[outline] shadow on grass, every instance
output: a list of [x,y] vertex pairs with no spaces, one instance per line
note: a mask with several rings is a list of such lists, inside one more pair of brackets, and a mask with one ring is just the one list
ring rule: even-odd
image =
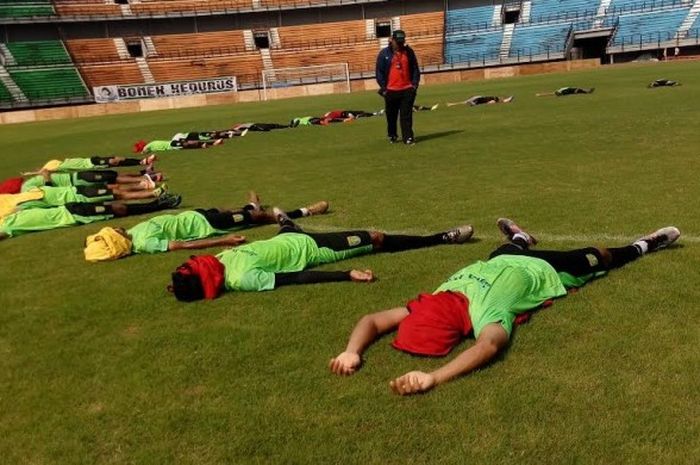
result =
[[416,142],[425,142],[431,140],[449,136],[460,133],[464,132],[464,130],[452,130],[448,131],[443,131],[416,137]]

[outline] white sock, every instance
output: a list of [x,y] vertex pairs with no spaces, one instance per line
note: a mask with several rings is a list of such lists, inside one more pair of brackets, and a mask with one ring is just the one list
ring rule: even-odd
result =
[[641,240],[631,244],[634,246],[639,250],[641,256],[648,252],[648,244],[645,240]]
[[300,208],[300,210],[303,216],[309,216],[310,214],[309,210],[307,208],[303,207],[304,208]]
[[529,236],[523,233],[518,233],[514,234],[512,239],[514,239],[518,238],[528,243],[530,242],[530,240]]

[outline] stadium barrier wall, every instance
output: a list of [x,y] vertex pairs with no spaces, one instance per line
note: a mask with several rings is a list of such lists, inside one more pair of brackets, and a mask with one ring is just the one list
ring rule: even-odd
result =
[[[30,110],[9,111],[0,113],[0,124],[9,124],[73,118],[78,118],[161,110],[176,109],[215,105],[263,101],[263,90],[244,90],[238,92],[203,94],[188,96],[147,99],[115,103],[93,104]],[[466,70],[461,70],[424,74],[422,78],[422,85],[427,85],[502,78],[526,75],[553,73],[601,67],[599,59],[552,62]],[[267,89],[269,100],[339,93],[346,91],[346,83],[325,83],[285,88]],[[352,92],[374,90],[378,87],[373,79],[351,81]]]

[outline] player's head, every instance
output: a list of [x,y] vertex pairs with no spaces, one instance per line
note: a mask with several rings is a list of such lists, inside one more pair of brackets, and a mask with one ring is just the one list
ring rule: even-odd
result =
[[205,299],[215,299],[222,292],[224,285],[224,266],[213,255],[204,255],[202,256],[191,256],[190,260],[184,263],[175,270],[171,275],[172,283],[167,289],[175,295],[179,301],[190,302]]
[[396,30],[392,32],[392,37],[391,41],[392,45],[395,49],[401,49],[405,46],[406,36],[405,32],[402,30]]
[[133,148],[133,152],[136,153],[142,153],[147,144],[145,140],[139,140],[134,144]]
[[85,244],[84,255],[86,260],[92,262],[115,260],[131,254],[132,250],[132,241],[123,229],[118,228],[104,227],[96,234],[91,235],[86,238]]

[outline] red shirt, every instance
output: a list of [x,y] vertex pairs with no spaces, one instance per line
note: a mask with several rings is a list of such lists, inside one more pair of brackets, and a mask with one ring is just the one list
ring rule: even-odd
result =
[[410,69],[408,55],[405,50],[396,50],[393,55],[388,78],[387,89],[393,91],[399,91],[408,89],[413,87],[411,79]]

